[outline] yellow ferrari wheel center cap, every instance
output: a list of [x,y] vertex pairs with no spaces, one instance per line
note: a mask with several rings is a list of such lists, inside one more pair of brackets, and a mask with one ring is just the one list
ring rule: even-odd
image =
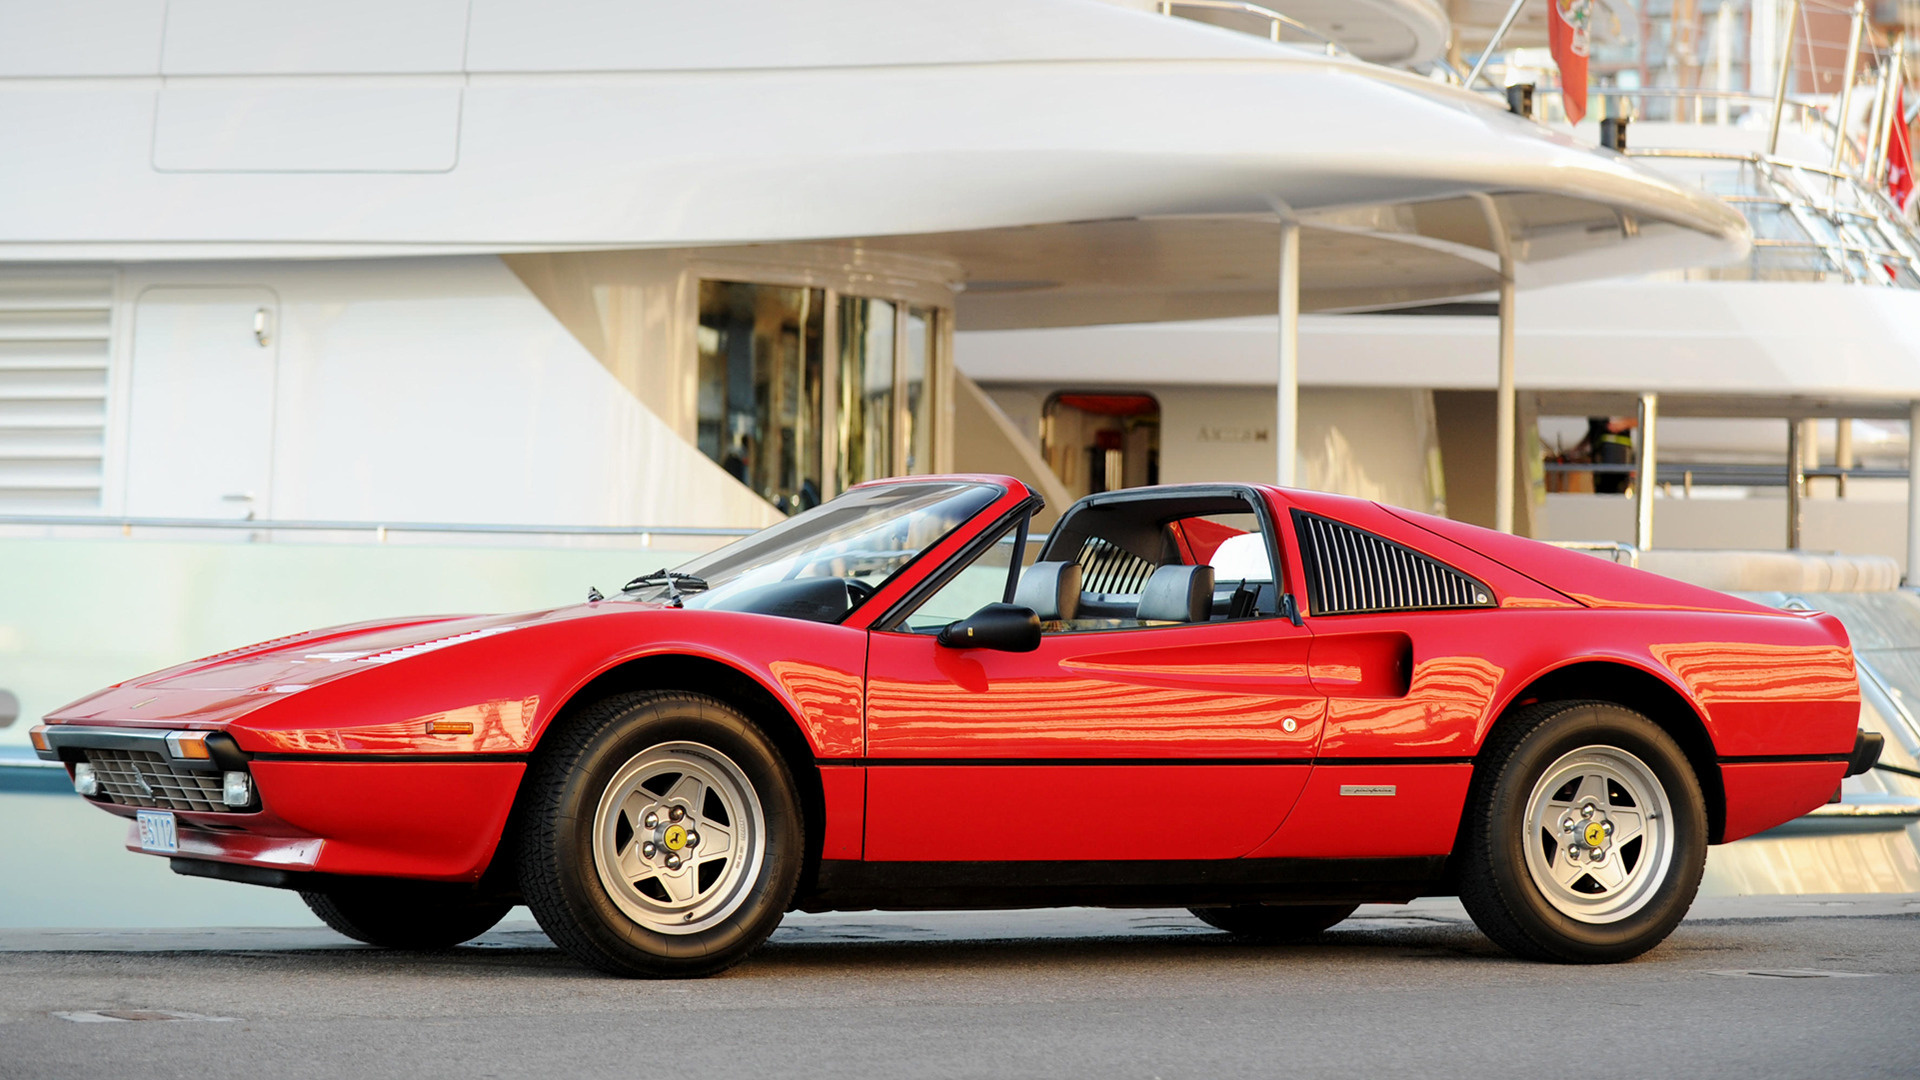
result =
[[675,824],[667,828],[662,839],[663,844],[669,851],[679,851],[686,846],[687,833],[683,825]]
[[1584,839],[1588,846],[1596,848],[1600,847],[1606,838],[1606,830],[1600,822],[1592,822],[1587,825],[1584,831]]

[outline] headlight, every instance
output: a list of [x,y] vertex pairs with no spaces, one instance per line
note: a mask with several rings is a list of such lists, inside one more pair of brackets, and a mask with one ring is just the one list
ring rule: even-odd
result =
[[85,797],[95,797],[99,791],[99,782],[92,765],[87,763],[79,763],[74,766],[73,785],[76,792]]
[[228,771],[223,773],[222,801],[228,808],[241,809],[250,805],[253,797],[250,776],[246,771]]

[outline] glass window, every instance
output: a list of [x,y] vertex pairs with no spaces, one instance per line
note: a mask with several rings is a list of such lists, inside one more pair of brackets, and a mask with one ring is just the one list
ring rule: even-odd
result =
[[1009,578],[1015,560],[1018,522],[1005,530],[991,546],[977,556],[971,563],[938,589],[901,622],[900,628],[912,632],[934,632],[955,621],[973,614],[987,604],[1002,602],[1006,597]]
[[903,399],[901,421],[905,428],[902,441],[906,457],[900,471],[906,475],[933,472],[931,404],[931,336],[934,331],[933,313],[926,308],[908,307],[905,317],[905,334],[901,392]]
[[892,456],[894,393],[895,305],[888,301],[857,297],[844,297],[840,299],[839,422],[841,428],[839,478],[842,487],[894,474]]
[[788,514],[816,507],[821,500],[824,294],[823,290],[703,280],[699,289],[697,427],[696,440],[701,450],[736,478]]
[[[750,606],[740,602],[748,591],[797,580],[830,577],[852,582],[859,593],[869,594],[911,560],[992,504],[1002,493],[999,488],[983,484],[922,482],[885,485],[849,492],[805,513],[677,567],[674,573],[699,577],[707,589],[687,596],[684,607],[747,610]],[[669,592],[665,581],[636,589],[646,600]]]

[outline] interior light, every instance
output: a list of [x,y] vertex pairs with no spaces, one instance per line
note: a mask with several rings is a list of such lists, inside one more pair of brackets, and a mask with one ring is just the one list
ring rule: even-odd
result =
[[85,797],[95,797],[99,791],[99,782],[91,764],[85,763],[79,763],[74,766],[73,785],[76,792]]
[[252,803],[252,792],[250,775],[246,771],[236,771],[223,772],[222,801],[227,807],[237,809],[246,807]]
[[52,752],[47,737],[48,724],[41,724],[32,727],[29,731],[30,742],[37,752]]
[[207,732],[172,732],[166,736],[165,741],[171,755],[176,758],[206,760],[210,759],[211,755],[206,742]]

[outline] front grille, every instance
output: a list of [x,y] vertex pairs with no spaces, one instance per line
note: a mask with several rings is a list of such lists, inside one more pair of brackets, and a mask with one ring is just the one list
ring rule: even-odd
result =
[[1311,615],[1482,607],[1493,605],[1491,591],[1483,583],[1430,557],[1363,530],[1319,516],[1296,511],[1294,515],[1307,579]]
[[177,769],[161,752],[88,748],[83,751],[99,782],[101,795],[115,803],[142,808],[211,812],[229,812],[222,800],[222,775],[217,772],[193,772]]

